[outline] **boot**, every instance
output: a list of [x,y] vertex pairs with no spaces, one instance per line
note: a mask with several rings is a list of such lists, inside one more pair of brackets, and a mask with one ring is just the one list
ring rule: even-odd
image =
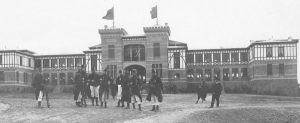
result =
[[117,104],[117,107],[120,107],[120,99]]
[[98,102],[98,98],[95,98],[96,102],[96,106],[99,106]]
[[160,110],[159,109],[159,105],[156,106],[156,111]]
[[153,105],[153,107],[151,111],[155,111],[155,105]]
[[122,107],[124,107],[124,101],[122,101],[121,105],[122,103]]
[[41,101],[38,101],[38,108],[41,108]]
[[103,102],[101,100],[101,107],[103,107]]
[[92,102],[92,106],[94,106],[94,98],[93,97],[91,98]]
[[141,110],[141,104],[138,104],[139,110],[140,112]]
[[105,101],[104,106],[104,108],[107,108],[107,103]]
[[127,103],[127,105],[126,109],[130,109],[130,103]]
[[133,109],[135,109],[135,103],[132,103]]

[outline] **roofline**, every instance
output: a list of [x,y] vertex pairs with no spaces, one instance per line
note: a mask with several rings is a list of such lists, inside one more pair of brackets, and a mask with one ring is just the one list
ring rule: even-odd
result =
[[249,48],[254,45],[265,44],[283,44],[281,43],[285,44],[294,43],[298,43],[299,41],[299,39],[292,39],[292,41],[279,41],[265,42],[254,42],[250,44],[247,48]]
[[36,55],[36,57],[47,57],[60,56],[84,56],[84,54],[56,54],[54,55]]
[[22,52],[19,50],[0,50],[0,52],[12,52],[19,53],[20,54],[29,56],[34,57],[34,55],[33,54],[29,54]]
[[231,50],[248,50],[248,48],[225,48],[221,49],[196,49],[188,50],[188,52],[192,52],[203,51],[218,51]]

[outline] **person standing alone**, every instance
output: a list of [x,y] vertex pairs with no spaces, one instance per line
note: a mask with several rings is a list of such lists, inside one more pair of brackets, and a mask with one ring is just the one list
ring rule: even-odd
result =
[[35,76],[33,81],[32,86],[35,90],[35,95],[36,99],[38,102],[38,108],[41,108],[41,103],[44,95],[46,96],[47,106],[49,109],[50,107],[49,99],[48,97],[48,93],[46,89],[47,84],[41,72],[41,70],[40,68],[38,72]]
[[153,75],[152,77],[149,81],[149,92],[147,97],[147,101],[152,101],[153,103],[153,107],[151,111],[158,111],[159,109],[159,105],[162,101],[162,96],[163,86],[160,78],[156,75],[158,73],[154,72],[153,71]]
[[215,81],[215,82],[212,87],[212,99],[210,108],[213,108],[214,106],[215,99],[217,102],[216,106],[219,107],[219,105],[220,101],[219,101],[221,93],[223,89],[223,88],[220,82],[216,80]]

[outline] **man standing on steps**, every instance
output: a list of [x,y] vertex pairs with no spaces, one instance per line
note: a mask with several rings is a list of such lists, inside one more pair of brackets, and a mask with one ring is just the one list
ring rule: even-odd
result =
[[50,107],[49,99],[48,97],[48,93],[46,89],[47,84],[41,72],[41,70],[40,68],[38,72],[35,76],[33,81],[32,86],[35,90],[35,93],[36,99],[38,102],[38,108],[41,108],[41,103],[44,95],[46,96],[47,106],[49,109]]
[[123,108],[124,106],[124,101],[121,100],[122,96],[122,89],[123,87],[122,86],[124,82],[125,78],[123,74],[122,70],[119,70],[119,75],[116,80],[117,90],[117,101],[118,99],[117,107],[121,107],[120,106],[121,103]]
[[141,84],[141,80],[138,78],[137,74],[137,70],[135,69],[134,68],[132,72],[133,74],[133,75],[130,80],[131,94],[132,94],[131,97],[131,102],[134,110],[135,108],[135,103],[137,103],[139,108],[139,111],[141,111],[142,96],[141,96],[140,92],[141,88],[140,90],[141,86],[140,88]]
[[223,89],[223,88],[220,82],[216,80],[215,79],[215,83],[212,85],[212,99],[210,108],[213,108],[215,99],[217,102],[217,107],[219,107],[219,100],[221,93]]
[[98,102],[99,98],[99,90],[100,84],[99,79],[99,75],[95,73],[94,69],[93,69],[91,74],[90,74],[88,78],[89,80],[89,85],[91,93],[91,96],[92,106],[94,106],[94,99],[96,102],[96,106],[99,106]]
[[104,108],[107,108],[107,101],[106,101],[108,97],[109,89],[111,82],[112,84],[112,80],[108,75],[107,76],[108,72],[106,68],[104,71],[104,73],[100,78],[100,89],[99,94],[101,103],[101,107],[103,107],[103,102],[104,104]]
[[158,111],[159,109],[159,105],[162,101],[162,97],[163,85],[160,78],[158,77],[156,72],[154,71],[153,70],[153,74],[152,78],[149,81],[149,92],[147,97],[147,101],[152,101],[153,103],[153,107],[151,111]]

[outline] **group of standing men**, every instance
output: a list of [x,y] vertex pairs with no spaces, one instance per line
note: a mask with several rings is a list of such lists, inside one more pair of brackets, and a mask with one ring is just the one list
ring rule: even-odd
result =
[[[110,87],[114,84],[112,79],[107,75],[107,71],[104,69],[104,74],[100,75],[96,74],[94,70],[90,75],[87,75],[83,66],[76,74],[75,78],[74,91],[74,99],[77,106],[81,107],[82,105],[86,107],[86,101],[87,97],[90,97],[92,102],[92,106],[94,106],[94,101],[96,104],[96,106],[99,106],[98,101],[99,99],[101,103],[101,107],[107,108],[107,100]],[[124,103],[127,103],[126,109],[130,109],[130,104],[132,104],[132,108],[135,109],[135,104],[137,104],[139,110],[141,111],[142,97],[141,93],[142,81],[137,75],[137,71],[134,69],[131,71],[132,75],[129,74],[129,71],[125,71],[125,75],[122,70],[119,71],[119,75],[116,79],[117,93],[117,101],[118,99],[117,107],[125,107]],[[152,77],[149,82],[149,92],[146,100],[154,102],[152,111],[159,110],[159,103],[162,102],[162,90],[163,88],[161,80],[154,72]]]

